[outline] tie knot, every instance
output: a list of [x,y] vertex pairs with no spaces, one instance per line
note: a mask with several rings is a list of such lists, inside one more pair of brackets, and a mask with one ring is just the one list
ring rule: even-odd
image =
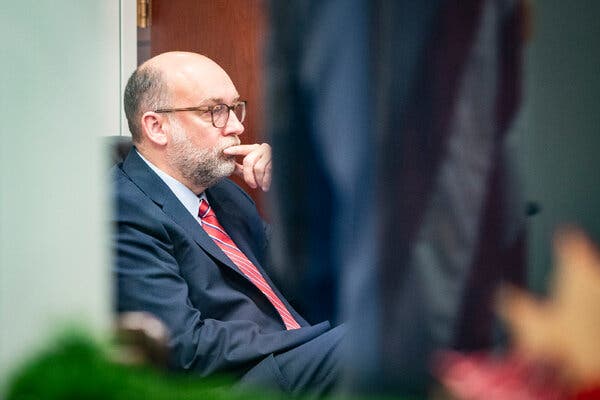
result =
[[207,216],[210,211],[210,206],[206,200],[205,199],[201,199],[200,202],[198,216],[201,218],[203,218]]

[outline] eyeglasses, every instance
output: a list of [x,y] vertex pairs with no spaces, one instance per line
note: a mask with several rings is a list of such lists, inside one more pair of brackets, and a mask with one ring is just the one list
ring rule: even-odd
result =
[[239,101],[230,106],[226,104],[217,104],[213,106],[201,107],[169,108],[155,110],[156,113],[165,113],[185,111],[199,111],[205,113],[210,111],[211,115],[212,125],[216,128],[221,128],[225,127],[229,119],[230,111],[233,111],[240,123],[243,123],[246,115],[246,101]]

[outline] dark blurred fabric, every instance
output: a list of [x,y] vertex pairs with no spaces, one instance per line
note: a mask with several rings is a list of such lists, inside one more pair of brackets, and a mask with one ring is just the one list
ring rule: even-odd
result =
[[[406,64],[400,44],[394,46],[377,61],[388,74],[378,75],[380,88],[389,88],[382,101],[390,107],[381,114],[381,165],[378,171],[378,184],[381,240],[379,251],[382,289],[381,314],[389,316],[380,344],[383,355],[382,366],[389,384],[419,390],[429,379],[427,358],[438,348],[478,349],[492,346],[494,341],[493,300],[498,283],[505,277],[518,284],[524,283],[524,202],[520,198],[518,180],[512,168],[506,136],[519,104],[520,70],[520,8],[515,1],[473,1],[440,2],[427,34],[408,93],[408,100],[397,93],[406,87],[395,73]],[[399,2],[381,2],[380,15],[409,15]],[[404,34],[396,32],[395,40],[402,42]],[[402,27],[402,21],[395,20],[389,24]]]
[[275,228],[283,228],[283,235],[275,233],[273,237],[285,240],[272,248],[283,250],[275,255],[288,284],[288,291],[293,292],[298,307],[311,322],[327,319],[335,321],[339,319],[338,295],[345,275],[342,270],[356,265],[373,271],[373,206],[372,201],[374,173],[374,128],[372,122],[374,107],[369,87],[370,71],[368,5],[362,1],[298,1],[270,3],[271,25],[269,67],[266,78],[267,82],[269,137],[277,155],[274,159]]
[[130,136],[118,136],[115,135],[111,136],[107,136],[103,137],[103,141],[104,146],[106,146],[109,158],[109,161],[111,165],[115,164],[124,160],[133,145]]
[[269,2],[271,29],[267,78],[268,128],[274,149],[275,238],[282,235],[275,258],[285,281],[307,319],[348,319],[349,331],[345,386],[351,390],[370,391],[377,387],[404,393],[423,393],[430,380],[429,361],[437,348],[487,349],[496,343],[492,300],[498,283],[505,279],[521,285],[524,281],[524,227],[525,209],[506,137],[520,102],[521,3],[515,0],[415,1],[307,1]]

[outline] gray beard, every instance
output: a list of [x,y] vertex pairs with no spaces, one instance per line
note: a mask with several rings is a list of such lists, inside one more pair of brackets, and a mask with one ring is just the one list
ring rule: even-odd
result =
[[221,148],[199,150],[190,142],[182,131],[177,128],[177,133],[173,135],[173,146],[167,150],[167,155],[171,163],[187,181],[196,187],[208,188],[216,183],[220,180],[232,174],[235,168],[235,162],[234,158],[223,155]]

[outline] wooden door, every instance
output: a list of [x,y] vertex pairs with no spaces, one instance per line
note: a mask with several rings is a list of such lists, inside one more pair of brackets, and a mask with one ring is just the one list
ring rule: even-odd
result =
[[[255,143],[265,141],[263,130],[263,55],[262,51],[266,30],[266,15],[264,2],[258,0],[152,0],[152,16],[151,25],[142,44],[147,50],[147,54],[151,57],[164,52],[176,50],[196,52],[207,56],[222,66],[232,79],[241,97],[248,101],[248,113],[244,123],[245,131],[241,137],[242,143]],[[266,216],[262,206],[261,191],[251,189],[240,179],[234,178],[255,200],[263,216]]]

